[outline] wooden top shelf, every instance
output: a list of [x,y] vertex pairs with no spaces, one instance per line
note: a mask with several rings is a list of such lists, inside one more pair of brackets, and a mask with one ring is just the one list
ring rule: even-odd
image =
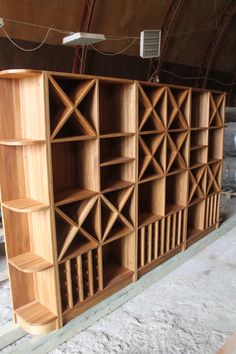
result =
[[128,181],[120,180],[110,180],[105,182],[103,187],[102,193],[105,193],[121,189],[134,185],[134,183]]
[[208,147],[208,145],[195,145],[191,146],[190,150],[193,150],[191,151],[196,150],[202,149]]
[[49,208],[49,206],[42,203],[38,201],[32,199],[26,198],[21,198],[15,200],[4,202],[2,204],[4,207],[13,211],[16,212],[28,213],[37,211],[44,210]]
[[3,139],[1,140],[0,141],[0,145],[13,146],[21,146],[34,145],[41,144],[45,143],[45,140],[41,140],[25,139]]
[[73,188],[75,189],[68,189],[60,191],[55,194],[55,206],[58,206],[70,203],[81,200],[85,199],[90,198],[96,195],[98,193],[93,191],[85,189],[81,189],[77,188],[78,189]]
[[19,270],[26,273],[31,273],[43,271],[51,267],[53,265],[52,264],[41,257],[37,255],[32,252],[29,252],[25,253],[9,259],[9,263]]
[[[37,326],[45,326],[45,332],[46,330],[46,326],[50,326],[50,330],[56,329],[56,320],[57,318],[55,314],[54,314],[38,301],[33,301],[15,310],[15,313],[17,317],[17,321],[23,328],[28,326],[32,326],[36,327],[35,329],[35,333],[39,334]],[[30,333],[34,333],[33,329]],[[42,333],[44,333],[43,331],[42,329]]]
[[100,166],[103,167],[108,166],[110,165],[121,164],[133,161],[135,160],[134,158],[126,157],[114,157],[112,158],[105,158],[103,162],[100,163]]

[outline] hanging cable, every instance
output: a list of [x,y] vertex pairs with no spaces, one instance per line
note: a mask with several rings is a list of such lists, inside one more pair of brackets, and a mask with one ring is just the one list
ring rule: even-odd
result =
[[106,53],[99,50],[93,45],[91,43],[90,45],[94,50],[101,54],[105,56],[115,56],[121,54],[130,48],[137,40],[137,38],[135,38],[130,44],[121,50],[115,53]]

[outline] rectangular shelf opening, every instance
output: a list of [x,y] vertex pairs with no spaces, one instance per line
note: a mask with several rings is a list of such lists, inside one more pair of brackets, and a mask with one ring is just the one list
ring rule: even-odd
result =
[[188,190],[187,185],[188,175],[188,171],[176,174],[169,176],[166,177],[166,204],[165,213],[168,214],[173,212],[177,212],[178,210],[182,209],[186,206],[187,202],[187,194]]
[[191,151],[190,156],[190,168],[200,167],[201,166],[207,163],[207,155],[208,151],[207,147],[201,147],[203,148],[196,149]]
[[113,81],[107,80],[100,80],[99,85],[99,90],[100,130],[100,134],[123,133],[135,133],[135,108],[132,102],[134,102],[135,89],[135,85],[131,83],[120,83]]
[[138,187],[138,203],[139,207],[138,222],[139,227],[148,224],[157,220],[164,216],[165,212],[165,178],[159,178],[148,182],[140,183]]
[[130,265],[133,263],[132,257],[132,253],[131,251],[134,246],[133,242],[134,238],[132,234],[128,236],[124,237],[114,241],[102,246],[103,270],[103,276],[104,288],[109,287],[118,283],[124,281],[128,278],[130,278],[130,282],[132,282],[133,270]]
[[108,166],[104,166],[101,170],[100,176],[101,178],[101,191],[104,193],[111,192],[109,191],[120,189],[131,186],[135,181],[135,164],[132,160],[131,162],[115,165]]
[[224,129],[222,128],[218,128],[220,129],[210,129],[209,132],[209,138],[208,157],[208,161],[210,162],[215,160],[219,160],[223,158],[223,145],[224,133]]
[[57,206],[91,197],[99,191],[98,163],[99,159],[98,154],[98,140],[90,140],[86,141],[82,141],[52,144],[52,160],[55,203]]
[[100,166],[102,167],[111,165],[116,164],[120,164],[124,163],[129,162],[135,159],[135,138],[134,136],[132,137],[119,137],[104,139],[100,139]]
[[208,131],[207,129],[205,130],[193,130],[191,131],[190,142],[190,148],[192,154],[192,150],[197,150],[208,146]]
[[209,96],[209,92],[199,91],[193,89],[192,92],[192,102],[191,123],[191,127],[194,128],[208,128],[209,124],[209,103],[210,99]]
[[198,236],[204,230],[205,216],[205,201],[202,201],[198,203],[189,207],[188,209],[188,213],[187,232],[187,239]]

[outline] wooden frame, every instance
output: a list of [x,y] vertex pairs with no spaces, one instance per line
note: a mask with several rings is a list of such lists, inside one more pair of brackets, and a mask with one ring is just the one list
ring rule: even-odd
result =
[[58,329],[71,319],[138,278],[162,262],[184,249],[218,225],[221,182],[225,93],[119,79],[70,74],[24,70],[9,70],[0,74],[0,119],[2,126],[0,133],[1,152],[0,159],[3,168],[0,172],[2,208],[13,305],[15,320],[28,332],[38,334]]

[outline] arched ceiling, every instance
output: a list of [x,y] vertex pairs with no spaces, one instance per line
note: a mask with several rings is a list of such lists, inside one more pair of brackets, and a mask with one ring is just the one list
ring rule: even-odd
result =
[[[217,38],[216,34],[220,26],[220,21],[225,21],[225,10],[229,5],[236,10],[236,0],[182,0],[180,11],[170,27],[170,31],[167,38],[163,61],[183,65],[201,68],[205,56],[213,38]],[[175,0],[96,0],[89,31],[97,33],[103,33],[107,36],[126,36],[137,37],[143,29],[164,28],[167,13],[179,2]],[[92,0],[20,0],[1,0],[0,17],[29,22],[44,26],[51,26],[68,31],[79,31],[86,1],[91,3]],[[236,38],[236,16],[233,10],[226,27],[221,34],[219,42],[213,56],[210,70],[228,73],[234,77],[236,69],[235,65],[236,59],[236,48],[235,44]],[[5,29],[12,38],[35,42],[40,42],[44,38],[47,28],[38,28],[11,22],[5,20]],[[101,50],[111,52],[119,51],[127,45],[130,40],[118,41],[108,40],[96,46]],[[54,44],[60,44],[64,35],[52,32],[48,38],[47,43]],[[139,45],[138,40],[125,54],[139,57]],[[4,33],[0,31],[0,36],[5,37]]]

